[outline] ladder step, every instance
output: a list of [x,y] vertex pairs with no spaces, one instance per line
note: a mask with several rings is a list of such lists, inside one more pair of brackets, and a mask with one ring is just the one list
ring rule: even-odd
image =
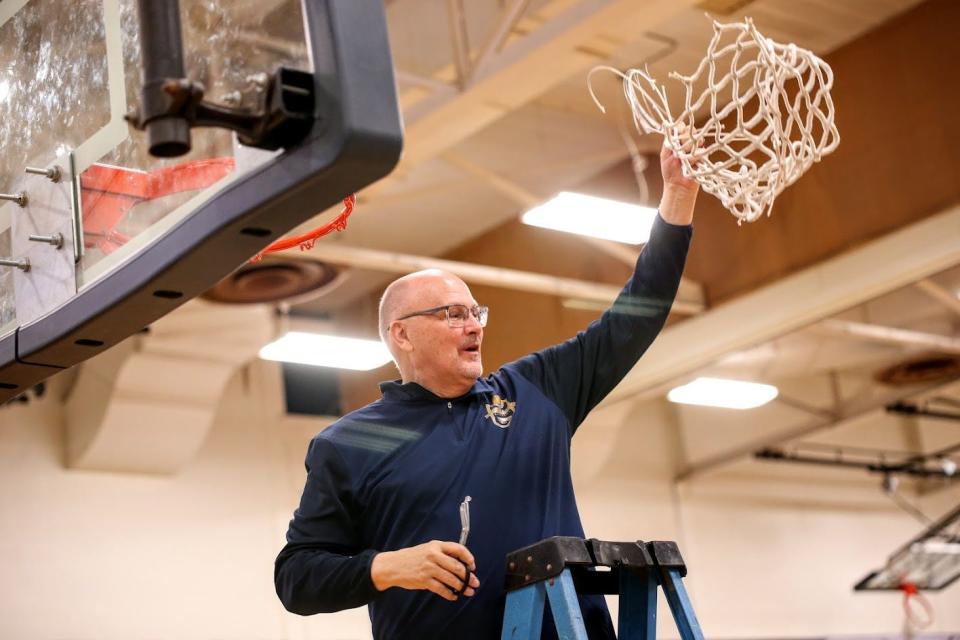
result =
[[570,568],[578,594],[615,594],[619,592],[619,582],[616,572],[594,572],[585,569],[601,566],[618,571],[622,566],[640,571],[654,567],[654,562],[644,543],[638,541],[616,542],[561,536],[555,536],[517,550],[508,554],[505,587],[507,592],[538,582],[559,576],[565,568]]
[[[662,586],[682,640],[703,640],[703,635],[682,581],[688,571],[676,544],[670,541],[636,542],[616,542],[556,536],[517,550],[507,555],[506,604],[501,640],[540,640],[545,603],[549,597],[554,622],[561,640],[588,640],[577,596],[591,594],[620,594],[619,640],[655,640],[656,631],[657,587]],[[607,567],[608,571],[594,571],[595,567]]]

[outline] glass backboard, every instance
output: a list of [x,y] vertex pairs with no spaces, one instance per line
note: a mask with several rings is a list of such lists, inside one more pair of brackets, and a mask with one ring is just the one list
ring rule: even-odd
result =
[[[315,116],[325,126],[301,146],[312,147],[294,173],[284,171],[282,176],[299,180],[264,180],[249,205],[226,196],[252,187],[251,183],[296,150],[270,152],[239,145],[233,132],[218,128],[194,128],[191,151],[182,157],[161,159],[149,155],[146,135],[127,124],[124,116],[138,105],[141,81],[141,48],[136,0],[81,0],[65,5],[61,0],[0,0],[0,194],[0,341],[19,334],[15,361],[63,368],[92,355],[55,343],[84,341],[96,349],[120,341],[134,324],[121,322],[87,337],[70,336],[137,292],[135,285],[115,296],[103,296],[107,280],[179,234],[165,253],[184,257],[218,234],[217,225],[252,220],[296,183],[313,181],[324,194],[297,214],[239,228],[254,251],[392,168],[400,152],[400,127],[382,4],[379,0],[256,0],[180,0],[186,78],[204,84],[206,99],[228,107],[255,109],[271,75],[279,66],[314,73],[321,100]],[[247,247],[240,254],[209,256],[193,274],[201,289],[211,285],[242,263]],[[331,165],[360,158],[370,162],[357,178],[334,183]],[[176,266],[156,258],[150,266],[141,266],[137,277],[142,286]],[[358,158],[340,157],[351,136],[364,138],[372,130],[383,140],[361,145]],[[5,380],[0,362],[0,390],[23,391],[17,380]],[[180,285],[168,299],[180,304],[194,294]],[[67,306],[73,310],[70,321],[47,322]],[[364,34],[360,40],[335,37],[341,29]],[[190,220],[205,210],[205,224]],[[99,290],[99,303],[83,293]],[[369,109],[359,101],[379,100]],[[80,314],[79,297],[88,300]]]

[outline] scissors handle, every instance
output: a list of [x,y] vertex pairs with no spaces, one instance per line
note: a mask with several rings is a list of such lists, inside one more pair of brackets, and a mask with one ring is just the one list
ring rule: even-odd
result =
[[[459,540],[459,544],[465,546],[469,537],[470,527],[470,521],[469,504],[471,500],[471,496],[466,496],[459,508],[461,524],[461,531]],[[451,589],[455,596],[460,596],[468,587],[472,573],[469,567],[465,562],[461,561],[466,572],[464,581],[459,590]]]
[[461,530],[459,542],[462,545],[466,545],[470,530],[470,521],[469,504],[471,500],[471,496],[466,496],[464,500],[460,505],[459,512],[460,510]]

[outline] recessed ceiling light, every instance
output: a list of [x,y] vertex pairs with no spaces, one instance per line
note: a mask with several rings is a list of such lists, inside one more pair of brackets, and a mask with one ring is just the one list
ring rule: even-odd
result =
[[391,355],[383,343],[378,340],[368,340],[293,331],[260,349],[259,356],[263,359],[293,363],[356,370],[369,370],[377,368],[391,361]]
[[668,394],[668,400],[677,403],[735,409],[750,409],[764,405],[776,398],[779,390],[774,386],[758,383],[726,379],[706,377],[699,377],[691,382],[673,389]]
[[657,213],[657,209],[571,192],[561,192],[557,196],[545,203],[526,212],[521,219],[524,224],[637,245],[647,242]]

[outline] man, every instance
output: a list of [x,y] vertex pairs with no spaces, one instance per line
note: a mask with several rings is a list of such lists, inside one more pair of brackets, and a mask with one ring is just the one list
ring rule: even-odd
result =
[[[663,326],[678,287],[691,235],[697,183],[683,176],[678,159],[665,147],[660,154],[664,189],[657,220],[632,277],[610,310],[571,340],[517,360],[482,380],[481,349],[487,314],[460,279],[446,272],[426,271],[402,277],[387,288],[380,306],[380,332],[400,371],[401,381],[380,384],[383,398],[345,416],[313,439],[306,457],[307,483],[274,570],[277,593],[287,610],[304,615],[368,605],[375,638],[499,639],[503,614],[506,553],[553,535],[584,537],[570,475],[570,442],[579,424],[632,367]],[[581,597],[581,606],[590,638],[616,637],[602,596]],[[471,529],[467,547],[454,542],[460,534],[459,504],[471,495]],[[551,621],[544,623],[544,636],[556,636]]]

